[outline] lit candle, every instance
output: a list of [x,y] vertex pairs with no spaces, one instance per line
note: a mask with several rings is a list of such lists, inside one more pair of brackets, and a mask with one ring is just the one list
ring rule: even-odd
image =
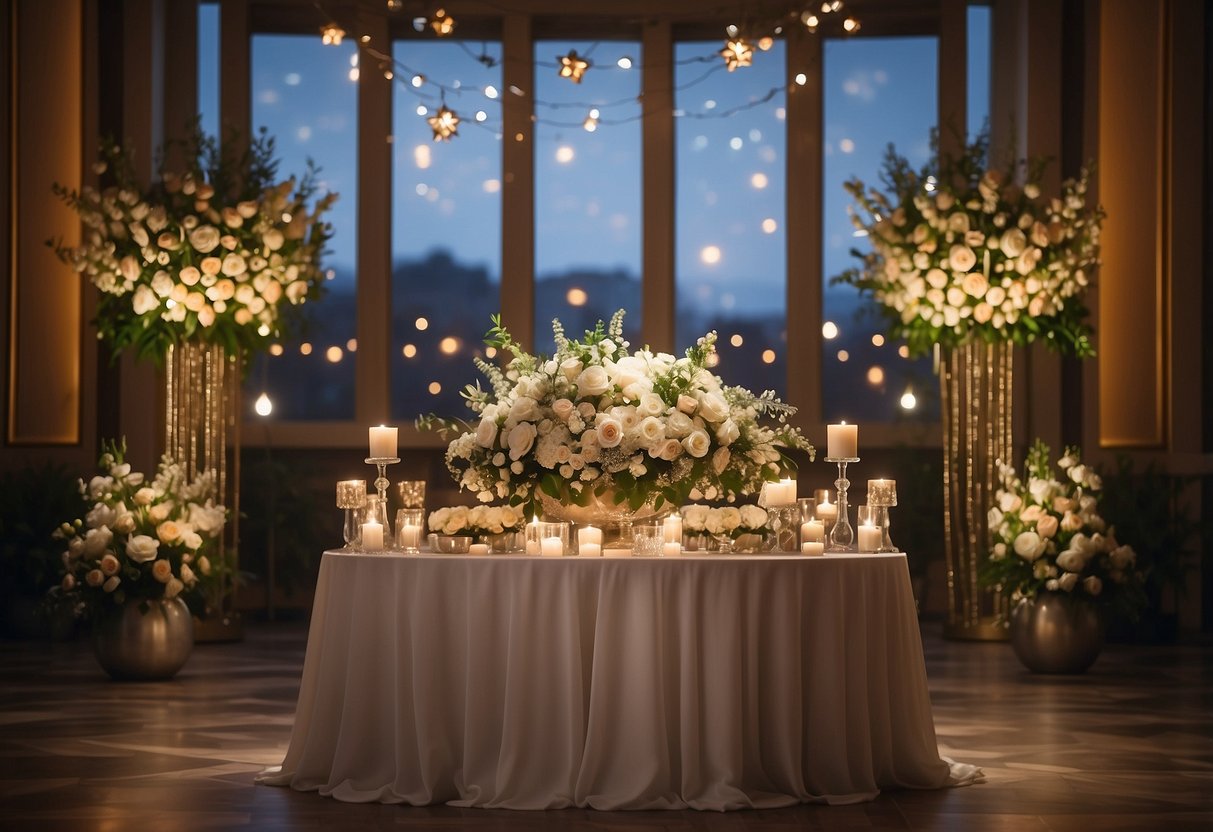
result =
[[553,536],[542,538],[540,545],[540,554],[543,556],[553,556],[558,557],[564,555],[563,540],[559,537]]
[[824,541],[824,524],[818,520],[812,520],[801,525],[801,542],[819,542]]
[[801,550],[802,554],[812,556],[820,556],[824,554],[824,543],[819,541],[806,541],[801,544]]
[[817,517],[825,524],[833,524],[837,519],[837,504],[829,502],[828,498],[823,502],[819,502],[816,509]]
[[662,555],[666,557],[676,557],[681,555],[681,542],[667,541],[663,543],[663,548]]
[[474,543],[469,545],[469,555],[489,555],[489,549],[488,544],[482,543]]
[[384,459],[397,458],[397,437],[398,429],[394,427],[379,426],[369,428],[370,458]]
[[681,515],[672,515],[665,518],[663,522],[663,538],[665,543],[676,543],[680,548],[683,534],[683,524]]
[[538,517],[534,516],[531,523],[526,527],[525,536],[525,553],[528,555],[540,555],[540,541],[538,533]]
[[857,457],[857,425],[849,425],[843,422],[839,424],[832,424],[827,426],[827,457],[833,459],[852,459]]
[[586,557],[600,557],[602,554],[602,547],[600,543],[586,542],[579,542],[579,556]]
[[779,484],[781,489],[779,506],[789,506],[796,503],[797,489],[797,484],[795,480],[788,478],[783,478]]
[[882,532],[880,528],[869,523],[858,526],[858,550],[862,552],[874,552],[880,547],[882,538]]
[[868,480],[868,504],[877,506],[888,507],[897,506],[896,485],[896,480],[881,478]]
[[381,551],[383,548],[383,525],[377,522],[369,522],[362,524],[362,547],[364,551]]
[[400,545],[403,550],[414,552],[419,549],[421,530],[420,525],[406,524],[400,528]]
[[602,530],[592,526],[589,526],[578,529],[577,533],[578,541],[578,549],[579,555],[586,556],[601,556],[602,552]]

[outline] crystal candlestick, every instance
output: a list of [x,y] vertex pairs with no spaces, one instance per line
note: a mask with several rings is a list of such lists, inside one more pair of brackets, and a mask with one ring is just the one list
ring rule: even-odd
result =
[[847,478],[847,467],[849,463],[860,462],[859,458],[843,458],[827,457],[826,462],[837,463],[839,475],[835,482],[837,490],[837,518],[829,535],[829,551],[840,552],[851,550],[854,539],[854,531],[849,521],[847,501],[847,493],[851,483]]
[[388,503],[387,490],[391,483],[386,476],[386,466],[390,464],[397,464],[402,460],[398,457],[367,457],[365,462],[376,466],[378,475],[373,484],[377,490],[379,503],[383,508],[384,540],[392,540],[391,531],[387,517],[387,509]]

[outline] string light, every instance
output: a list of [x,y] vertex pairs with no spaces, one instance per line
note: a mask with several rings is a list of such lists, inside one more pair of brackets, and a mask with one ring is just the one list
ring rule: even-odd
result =
[[451,35],[455,29],[456,23],[453,17],[448,14],[444,8],[438,8],[428,22],[428,24],[438,37],[445,37]]
[[457,129],[461,120],[456,113],[448,108],[443,104],[435,114],[426,119],[434,133],[434,141],[448,141],[454,136],[458,135]]
[[403,9],[403,0],[387,0],[386,4],[388,11],[394,12]]
[[345,35],[347,33],[334,22],[330,22],[320,28],[323,44],[336,46],[341,44]]
[[257,415],[264,417],[268,416],[272,413],[273,407],[272,401],[264,391],[256,400],[254,405],[254,409]]
[[559,66],[558,73],[560,77],[568,78],[575,83],[580,84],[583,76],[591,65],[588,60],[578,55],[575,49],[563,56],[558,56]]
[[724,58],[726,67],[729,72],[734,72],[737,68],[751,66],[753,58],[753,47],[743,38],[737,38],[726,41],[725,47],[719,51],[720,56]]
[[857,18],[851,17],[847,17],[843,22],[843,28],[846,32],[851,33],[857,32],[860,28],[861,25]]

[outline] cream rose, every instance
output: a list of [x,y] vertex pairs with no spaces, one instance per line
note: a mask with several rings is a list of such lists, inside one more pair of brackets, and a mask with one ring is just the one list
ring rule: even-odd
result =
[[573,402],[566,398],[558,398],[552,404],[552,410],[554,415],[562,422],[567,422],[570,417],[575,411],[575,406]]
[[960,272],[968,272],[976,263],[976,256],[972,249],[965,245],[953,245],[949,252],[949,261],[953,270]]
[[665,439],[665,424],[659,419],[652,415],[644,417],[639,423],[638,428],[639,433],[646,445],[653,445]]
[[1013,545],[1014,550],[1018,556],[1029,562],[1033,562],[1043,554],[1044,544],[1039,535],[1031,531],[1024,531],[1017,536]]
[[167,583],[172,576],[172,572],[171,565],[167,559],[158,559],[153,563],[152,570],[152,574],[155,579],[162,583]]
[[217,229],[210,225],[204,225],[194,228],[189,234],[190,245],[197,251],[202,254],[207,254],[214,250],[219,244],[221,234]]
[[682,440],[683,446],[689,455],[696,458],[704,458],[710,449],[710,439],[708,435],[705,431],[696,429],[692,431],[687,437]]
[[577,377],[575,383],[578,389],[579,396],[583,397],[590,396],[600,396],[610,388],[610,378],[605,368],[598,365],[593,365],[584,369]]
[[1005,256],[1009,258],[1014,258],[1022,254],[1027,244],[1027,239],[1023,231],[1018,228],[1012,228],[1002,235],[1000,242],[1000,249]]
[[1052,538],[1058,530],[1059,522],[1055,516],[1051,515],[1044,515],[1036,522],[1036,532],[1043,538]]
[[120,569],[120,563],[116,557],[112,554],[107,553],[102,558],[99,564],[99,568],[104,576],[111,576],[117,574]]
[[617,418],[610,416],[605,416],[599,420],[596,426],[597,434],[597,444],[604,448],[611,448],[619,445],[623,437],[623,426]]
[[699,400],[699,415],[709,422],[716,423],[722,422],[728,414],[728,405],[722,395],[714,392],[710,392],[701,396]]
[[498,429],[495,419],[487,418],[482,418],[477,427],[475,435],[475,440],[476,444],[483,448],[489,448],[493,447],[497,439]]
[[147,562],[156,558],[159,545],[159,541],[147,535],[134,535],[128,539],[125,550],[128,557],[133,561],[139,563]]
[[85,574],[85,581],[88,586],[95,588],[101,586],[105,579],[104,574],[98,569],[93,569]]
[[523,422],[513,427],[508,435],[507,443],[511,460],[518,461],[530,451],[533,446],[537,433],[536,425],[529,422]]
[[158,525],[156,529],[156,534],[160,541],[166,544],[171,544],[182,537],[182,530],[178,523],[172,520],[166,520]]

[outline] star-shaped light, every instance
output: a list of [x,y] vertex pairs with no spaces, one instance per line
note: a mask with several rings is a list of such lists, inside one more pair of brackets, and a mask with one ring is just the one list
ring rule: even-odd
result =
[[719,53],[725,60],[727,69],[730,73],[739,67],[751,66],[754,52],[751,44],[742,37],[726,40],[726,45]]
[[460,119],[455,112],[444,105],[433,115],[426,119],[434,133],[433,141],[449,141],[451,137],[457,135],[457,129]]
[[560,77],[568,78],[575,83],[580,83],[584,74],[591,64],[588,60],[583,58],[578,55],[576,50],[572,50],[566,55],[557,57],[560,63],[559,72]]
[[322,41],[324,45],[340,45],[346,33],[335,23],[329,23],[319,28],[322,35]]
[[438,8],[429,20],[429,24],[437,36],[442,37],[449,36],[454,30],[456,23],[453,17],[448,14],[444,8]]

